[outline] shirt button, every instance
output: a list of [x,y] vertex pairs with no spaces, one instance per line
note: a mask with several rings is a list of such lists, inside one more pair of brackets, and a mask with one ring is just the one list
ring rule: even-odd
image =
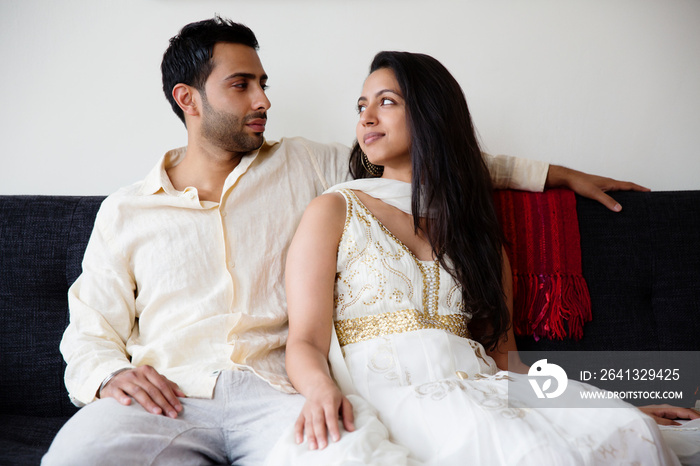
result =
[[215,376],[218,376],[220,373],[220,371],[218,370],[214,371],[209,375],[213,377]]
[[455,373],[459,379],[464,380],[468,379],[469,378],[468,374],[462,371],[456,371]]

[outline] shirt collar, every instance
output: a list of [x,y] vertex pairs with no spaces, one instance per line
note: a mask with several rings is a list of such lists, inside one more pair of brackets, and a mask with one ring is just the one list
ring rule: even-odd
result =
[[[162,191],[170,195],[180,195],[181,193],[174,188],[167,173],[168,169],[180,163],[185,156],[187,147],[185,146],[168,151],[161,157],[156,165],[151,170],[143,181],[140,193],[144,195],[151,195]],[[250,154],[243,156],[239,164],[233,172],[239,176],[244,173],[257,157],[260,151],[260,148]],[[228,179],[224,191],[230,188]],[[265,140],[263,146],[268,145]]]
[[186,146],[168,151],[165,155],[161,157],[156,165],[152,169],[145,178],[140,191],[142,195],[156,194],[162,190],[168,194],[176,195],[177,193],[170,180],[167,174],[167,169],[178,164],[184,158],[186,151]]

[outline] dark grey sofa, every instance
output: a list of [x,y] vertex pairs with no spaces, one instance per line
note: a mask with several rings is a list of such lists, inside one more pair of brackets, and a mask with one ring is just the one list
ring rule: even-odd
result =
[[[64,363],[58,349],[59,342],[68,321],[66,290],[80,273],[80,262],[102,197],[18,196],[0,196],[0,465],[37,465],[56,432],[77,409],[69,401],[63,382]],[[583,339],[556,341],[518,338],[521,350],[700,350],[700,191],[685,192],[615,193],[625,210],[616,214],[589,200],[578,198],[577,210],[580,224],[583,270],[592,298],[593,320],[585,326]]]

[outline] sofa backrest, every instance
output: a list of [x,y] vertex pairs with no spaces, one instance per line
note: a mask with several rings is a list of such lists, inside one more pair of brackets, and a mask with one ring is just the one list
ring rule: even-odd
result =
[[[581,240],[583,274],[586,279],[591,296],[593,320],[585,325],[583,338],[578,341],[517,338],[520,350],[700,350],[700,200],[700,191],[613,194],[624,207],[621,213],[610,212],[596,202],[577,197],[577,209]],[[57,346],[68,323],[67,290],[80,273],[83,253],[91,232],[95,216],[104,197],[52,196],[0,196],[0,414],[19,414],[39,416],[68,416],[76,410],[70,402],[63,381],[65,366]]]
[[80,273],[83,253],[93,226],[95,215],[104,197],[52,196],[0,196],[0,414],[19,414],[48,417],[71,415],[76,409],[70,402],[63,381],[65,366],[57,345],[68,323],[67,290]]

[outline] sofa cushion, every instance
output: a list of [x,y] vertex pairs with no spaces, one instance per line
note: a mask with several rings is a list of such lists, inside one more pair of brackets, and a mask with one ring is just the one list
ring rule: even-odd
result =
[[68,416],[77,410],[69,401],[63,380],[65,366],[57,345],[68,323],[67,300],[68,287],[79,273],[82,254],[97,210],[103,197],[37,196],[0,196],[0,303],[0,374],[0,414],[20,414],[32,416]]
[[655,330],[661,344],[659,349],[672,350],[700,350],[700,193],[696,191],[686,192],[661,192],[649,197],[651,243],[653,243],[653,286],[651,292]]
[[42,457],[48,449],[57,432],[70,417],[50,417],[52,418],[0,414],[0,463],[4,466],[25,466],[34,464],[39,465]]

